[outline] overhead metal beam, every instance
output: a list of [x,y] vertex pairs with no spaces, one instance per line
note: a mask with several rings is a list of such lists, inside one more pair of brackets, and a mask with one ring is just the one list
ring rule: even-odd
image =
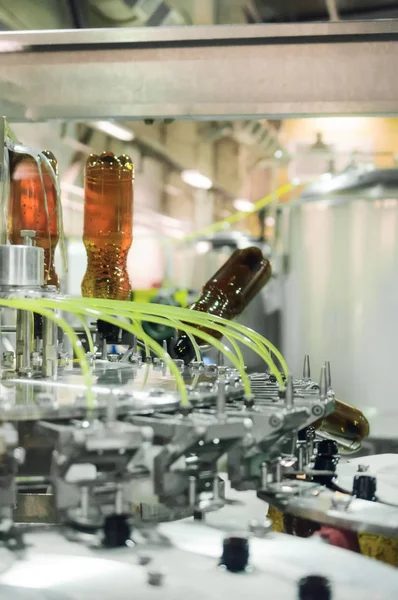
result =
[[300,24],[156,28],[0,33],[0,110],[5,111],[10,120],[86,119],[199,118],[281,118],[290,116],[339,115],[375,115],[398,114],[398,79],[395,74],[398,61],[398,20],[389,21]]

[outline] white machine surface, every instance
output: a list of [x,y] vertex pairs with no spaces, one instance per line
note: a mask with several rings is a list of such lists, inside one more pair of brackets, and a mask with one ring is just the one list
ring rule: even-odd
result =
[[343,489],[352,490],[353,482],[354,477],[364,471],[368,475],[376,477],[377,483],[377,490],[376,492],[378,500],[387,504],[392,504],[398,506],[398,455],[394,454],[379,454],[381,455],[367,456],[349,460],[338,465],[337,470],[339,484]]
[[328,545],[321,541],[309,540],[278,534],[271,534],[262,539],[250,538],[250,568],[243,574],[230,573],[218,566],[225,531],[192,522],[176,522],[160,526],[159,531],[168,541],[155,543],[141,540],[136,546],[111,551],[90,548],[67,540],[54,531],[32,533],[26,536],[27,550],[0,576],[0,592],[2,600],[88,600],[111,597],[117,600],[126,600],[134,597],[146,600],[161,596],[175,600],[188,598],[195,600],[206,598],[217,600],[221,597],[263,599],[266,592],[272,592],[272,600],[294,600],[297,596],[297,580],[309,574],[325,575],[330,579],[333,591],[333,600],[394,600],[398,592],[398,571],[375,561]]

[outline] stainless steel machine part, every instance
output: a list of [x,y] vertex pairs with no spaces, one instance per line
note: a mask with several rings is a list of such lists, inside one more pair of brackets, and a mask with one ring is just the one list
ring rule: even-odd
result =
[[[29,243],[24,245],[0,245],[0,287],[24,287],[32,289],[38,288],[44,284],[44,249],[33,246]],[[27,231],[23,231],[26,240],[30,242],[35,235],[35,232]]]
[[30,376],[31,372],[31,356],[32,344],[31,342],[33,334],[33,314],[24,310],[17,310],[16,317],[16,369],[18,374]]
[[265,491],[259,492],[259,496],[284,512],[316,522],[348,530],[363,532],[394,538],[398,538],[398,512],[396,507],[377,502],[363,500],[337,491],[333,491],[319,484],[296,480],[270,484]]
[[398,55],[397,40],[398,26],[395,20],[382,20],[373,22],[299,23],[236,26],[115,28],[101,31],[97,30],[10,32],[1,32],[0,74],[4,81],[14,81],[14,86],[5,86],[4,95],[9,118],[14,121],[61,119],[91,120],[109,118],[130,120],[148,118],[280,118],[284,116],[395,114],[398,83],[394,75]]
[[56,379],[58,370],[58,353],[57,349],[58,341],[58,327],[55,322],[45,317],[43,317],[42,333],[43,345],[42,373],[44,377],[50,377]]

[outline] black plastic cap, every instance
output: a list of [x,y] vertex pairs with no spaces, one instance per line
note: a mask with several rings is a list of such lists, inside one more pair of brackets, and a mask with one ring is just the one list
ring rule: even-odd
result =
[[298,584],[298,596],[299,600],[331,600],[332,596],[331,588],[329,580],[326,577],[318,575],[311,575],[301,579]]
[[332,457],[337,456],[339,452],[337,443],[333,440],[321,440],[318,444],[317,448],[317,452],[318,456],[328,456]]
[[353,483],[353,490],[352,495],[360,499],[371,501],[376,501],[376,490],[377,486],[376,477],[371,476],[365,474],[361,475],[355,475]]
[[104,532],[103,545],[109,548],[123,547],[130,538],[131,533],[127,515],[118,515],[114,514],[106,517],[104,525]]
[[170,350],[171,356],[176,359],[183,359],[185,364],[189,364],[195,357],[195,352],[192,344],[187,335],[182,335],[176,340],[175,344],[171,345]]
[[227,537],[223,543],[223,552],[220,564],[226,567],[227,570],[235,573],[244,571],[248,565],[249,557],[249,543],[247,538],[243,537]]

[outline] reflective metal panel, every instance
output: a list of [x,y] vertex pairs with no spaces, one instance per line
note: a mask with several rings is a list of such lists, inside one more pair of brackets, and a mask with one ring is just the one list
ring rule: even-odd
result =
[[[337,396],[362,408],[370,420],[372,436],[397,437],[396,418],[398,411],[395,397],[398,384],[397,354],[398,344],[398,171],[390,172],[395,179],[396,185],[382,186],[383,172],[374,171],[370,184],[359,191],[351,182],[332,192],[330,182],[317,189],[318,202],[313,194],[307,193],[300,204],[289,209],[290,215],[284,214],[290,221],[289,233],[284,241],[288,257],[288,268],[284,278],[283,294],[284,312],[284,350],[289,364],[294,372],[300,372],[304,354],[309,353],[313,358],[314,376],[319,372],[322,360],[331,360],[333,385]],[[358,172],[351,177],[360,177]]]

